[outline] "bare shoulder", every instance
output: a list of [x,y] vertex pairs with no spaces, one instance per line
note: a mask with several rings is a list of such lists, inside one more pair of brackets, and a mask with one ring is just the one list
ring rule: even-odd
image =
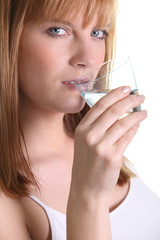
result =
[[0,190],[0,239],[7,240],[11,239],[14,240],[22,240],[20,239],[27,240],[31,240],[25,219],[24,212],[19,200],[17,199],[12,198],[8,197]]

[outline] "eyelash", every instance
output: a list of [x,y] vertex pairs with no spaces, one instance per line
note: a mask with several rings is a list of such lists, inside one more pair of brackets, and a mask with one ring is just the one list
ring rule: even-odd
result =
[[95,29],[97,30],[93,30],[92,33],[97,31],[101,31],[103,34],[103,36],[101,37],[95,37],[99,40],[103,40],[107,38],[106,37],[110,36],[109,35],[107,31],[105,30]]
[[[69,34],[68,32],[65,28],[59,27],[52,27],[48,29],[47,30],[47,34],[53,38],[62,38],[66,36],[66,34],[70,35]],[[97,30],[93,30],[91,34],[94,32],[99,31],[101,31],[103,33],[103,37],[98,37],[92,36],[98,39],[99,40],[105,40],[107,36],[108,37],[109,36],[108,32],[105,30],[95,29]],[[63,35],[55,34],[51,31],[55,30],[59,30],[57,29],[62,30],[63,30],[67,33],[65,34]]]
[[[51,37],[56,38],[62,38],[66,36],[64,35],[60,35],[52,33],[53,30],[55,29],[59,29],[64,30],[67,34],[67,30],[65,28],[59,27],[52,27],[47,30],[47,35],[48,33]],[[69,34],[69,33],[68,32],[68,34]]]

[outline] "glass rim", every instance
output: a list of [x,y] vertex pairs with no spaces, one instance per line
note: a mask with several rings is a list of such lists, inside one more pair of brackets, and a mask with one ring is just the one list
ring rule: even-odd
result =
[[[75,82],[75,83],[79,81],[79,80],[90,72],[97,68],[101,67],[108,63],[111,63],[118,60],[121,62],[119,66],[115,69],[108,73],[107,73],[100,77],[92,81],[97,81],[97,80],[102,78],[107,75],[111,74],[111,73],[116,71],[128,62],[130,62],[131,65],[130,59],[132,59],[128,56],[123,57],[125,56],[122,57],[123,61],[121,61],[121,57],[115,58],[112,59],[102,63],[96,66],[91,68],[80,76],[78,78]],[[81,84],[85,84],[84,82]]]
[[[87,85],[90,81],[93,82],[95,82],[105,77],[106,76],[111,74],[116,71],[128,62],[131,64],[130,58],[131,59],[129,56],[123,56],[121,61],[121,59],[120,55],[119,57],[115,58],[112,59],[104,62],[96,66],[91,68],[79,77],[78,78],[74,83],[76,85],[85,85],[85,84]],[[108,63],[111,63],[115,61],[119,61],[118,60],[120,61],[120,65],[115,69],[108,73],[104,74],[104,75],[97,78],[91,81],[91,80],[87,81],[86,82],[82,81],[82,78],[95,69],[96,69],[103,66]]]

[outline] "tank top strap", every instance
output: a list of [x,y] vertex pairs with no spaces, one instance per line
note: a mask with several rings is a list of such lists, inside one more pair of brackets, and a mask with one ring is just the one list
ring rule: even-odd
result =
[[52,213],[49,207],[47,206],[36,197],[33,195],[29,195],[30,198],[39,205],[40,205],[45,212],[47,216],[50,226],[51,232],[51,239],[53,240],[57,240],[56,235],[56,229],[53,216],[52,217]]

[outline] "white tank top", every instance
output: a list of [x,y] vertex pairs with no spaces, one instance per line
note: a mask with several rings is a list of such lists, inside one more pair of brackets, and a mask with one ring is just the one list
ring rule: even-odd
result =
[[[130,183],[130,189],[128,194],[124,201],[115,210],[110,213],[110,217],[112,234],[112,240],[160,240],[160,200],[144,183],[140,178],[131,178]],[[46,213],[50,224],[51,232],[51,240],[66,240],[66,215],[63,214],[47,206],[34,196],[30,194],[30,197],[42,207]]]
[[35,196],[31,195],[30,194],[30,198],[31,198],[43,208],[46,213],[47,216],[49,221],[51,232],[51,239],[54,240],[66,240],[66,215],[63,214],[47,206],[37,198]]

